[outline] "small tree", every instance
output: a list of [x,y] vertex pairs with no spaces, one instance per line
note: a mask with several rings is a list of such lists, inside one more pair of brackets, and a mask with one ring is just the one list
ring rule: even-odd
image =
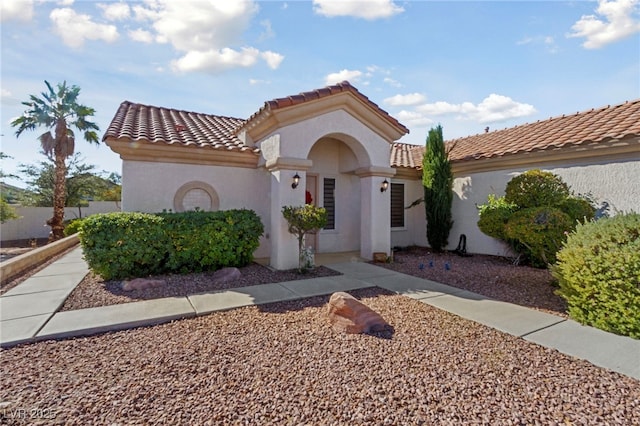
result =
[[299,272],[303,272],[307,270],[312,266],[304,255],[303,245],[305,235],[315,233],[326,225],[328,220],[326,209],[321,207],[317,207],[311,204],[307,204],[303,206],[284,206],[282,210],[283,215],[288,224],[288,231],[297,237],[298,241],[299,257]]
[[423,160],[423,175],[424,197],[427,226],[427,239],[432,249],[436,252],[442,252],[448,244],[448,237],[453,224],[451,208],[453,197],[452,187],[453,183],[453,176],[450,162],[445,147],[442,134],[442,127],[439,125],[429,131],[426,143],[426,148]]

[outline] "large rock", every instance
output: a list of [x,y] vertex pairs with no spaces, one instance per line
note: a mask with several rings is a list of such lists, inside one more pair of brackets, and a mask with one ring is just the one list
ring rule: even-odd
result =
[[212,277],[213,283],[220,284],[239,279],[241,277],[241,273],[239,269],[232,267],[228,267],[215,271]]
[[350,333],[366,333],[384,331],[388,325],[381,315],[369,308],[356,298],[345,292],[335,292],[331,297],[327,306],[328,316],[329,321],[334,329],[339,332]]
[[127,291],[142,290],[149,288],[161,286],[165,284],[165,280],[158,280],[143,278],[137,278],[132,280],[127,281],[123,281],[121,287],[123,291]]

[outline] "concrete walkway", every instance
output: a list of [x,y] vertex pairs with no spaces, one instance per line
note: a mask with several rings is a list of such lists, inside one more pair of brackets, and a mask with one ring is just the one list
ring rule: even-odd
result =
[[346,262],[327,265],[344,275],[245,287],[197,295],[152,300],[72,311],[56,312],[71,292],[89,271],[82,257],[82,250],[77,248],[0,297],[0,346],[9,347],[21,343],[86,335],[141,326],[146,326],[240,307],[302,298],[374,286],[386,289],[504,332],[640,380],[640,340],[615,335],[546,313],[491,299],[465,290],[395,272],[366,263]]

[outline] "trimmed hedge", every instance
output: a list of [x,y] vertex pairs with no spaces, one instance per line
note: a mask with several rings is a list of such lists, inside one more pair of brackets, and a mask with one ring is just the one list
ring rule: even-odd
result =
[[614,333],[640,339],[640,214],[631,213],[578,225],[575,231],[568,238],[564,246],[557,255],[558,262],[552,267],[553,276],[558,279],[560,287],[557,293],[567,301],[569,315],[578,322],[596,327]]
[[244,266],[250,262],[264,229],[259,217],[253,211],[243,209],[211,212],[160,213],[156,214],[140,213],[112,213],[92,215],[84,219],[80,231],[80,239],[85,255],[86,260],[92,270],[106,280],[145,276],[171,272],[185,273],[216,269],[229,266]]

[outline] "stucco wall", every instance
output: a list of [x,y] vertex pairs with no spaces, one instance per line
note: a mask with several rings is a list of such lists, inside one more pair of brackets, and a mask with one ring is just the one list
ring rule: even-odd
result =
[[158,212],[164,210],[174,210],[174,197],[177,191],[187,183],[197,181],[203,182],[211,186],[217,194],[220,210],[243,208],[252,209],[260,216],[265,227],[265,234],[261,239],[259,249],[254,253],[254,257],[269,257],[269,246],[268,242],[270,219],[270,174],[263,169],[256,169],[184,164],[131,161],[123,161],[123,176],[122,205],[123,211]]
[[[48,238],[51,229],[46,223],[53,215],[53,207],[27,207],[19,206],[14,207],[19,218],[10,220],[2,224],[1,229],[1,237],[2,241],[20,240],[38,238]],[[100,201],[96,202],[90,202],[88,207],[65,207],[65,220],[88,216],[92,214],[120,211],[120,203],[111,201]]]
[[[426,218],[424,204],[420,204],[409,209],[405,209],[405,228],[392,228],[391,233],[391,241],[392,247],[404,247],[413,245],[424,246],[428,246],[428,242],[426,236]],[[405,192],[405,208],[417,200],[423,198],[424,193],[421,181],[419,180],[400,179],[394,178],[390,182],[404,184]]]
[[338,110],[316,116],[310,119],[280,128],[276,131],[280,136],[280,140],[288,143],[281,142],[279,154],[284,157],[303,158],[308,158],[309,153],[316,142],[323,138],[335,135],[343,140],[350,148],[358,159],[359,167],[364,167],[373,165],[387,167],[389,166],[389,143],[371,129],[344,110]]

